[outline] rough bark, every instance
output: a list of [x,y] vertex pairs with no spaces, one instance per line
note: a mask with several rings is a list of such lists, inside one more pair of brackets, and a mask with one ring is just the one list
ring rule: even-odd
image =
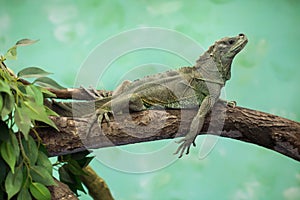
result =
[[[118,145],[122,145],[143,142],[172,138],[183,136],[188,132],[191,121],[198,109],[191,109],[189,110],[150,110],[128,114],[119,114],[115,120],[111,117],[110,127],[107,123],[103,122],[100,129],[98,125],[94,122],[90,133],[87,134],[88,127],[91,125],[91,118],[52,117],[53,120],[59,128],[60,133],[48,127],[42,127],[37,130],[46,145],[51,155],[61,155],[81,151],[87,148],[99,148]],[[240,107],[236,107],[232,108],[225,105],[221,100],[215,105],[211,114],[206,118],[204,126],[200,134],[212,134],[233,139],[255,144],[272,150],[294,159],[300,162],[300,123],[276,116],[271,114]]]
[[57,186],[49,186],[48,188],[51,194],[51,200],[78,200],[78,199],[74,194],[69,188],[68,186],[61,182],[55,179]]

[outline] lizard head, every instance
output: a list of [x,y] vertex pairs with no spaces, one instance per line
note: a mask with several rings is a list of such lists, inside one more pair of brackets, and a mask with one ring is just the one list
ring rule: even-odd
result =
[[247,37],[243,34],[242,33],[237,36],[233,37],[226,37],[221,39],[217,41],[210,47],[206,53],[208,53],[215,63],[218,69],[221,74],[223,80],[226,81],[230,79],[231,75],[231,64],[235,55],[241,51],[247,43],[248,42]]

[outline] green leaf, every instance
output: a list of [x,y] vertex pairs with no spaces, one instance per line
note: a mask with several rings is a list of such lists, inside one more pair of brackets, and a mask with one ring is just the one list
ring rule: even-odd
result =
[[23,175],[22,168],[18,167],[20,168],[16,168],[15,172],[13,175],[12,171],[9,171],[5,181],[5,189],[7,193],[8,197],[8,199],[11,199],[14,195],[20,191],[23,181]]
[[55,81],[52,79],[48,77],[40,77],[42,78],[38,78],[32,83],[35,83],[43,87],[53,88],[56,89],[66,89],[60,85]]
[[22,70],[18,72],[17,76],[21,78],[36,78],[48,76],[49,74],[53,74],[51,73],[46,71],[38,67],[27,67],[29,68],[22,69]]
[[44,101],[44,98],[42,93],[40,89],[38,89],[40,88],[34,85],[29,85],[26,87],[26,91],[27,95],[29,95],[37,104],[38,105],[43,105]]
[[37,164],[38,166],[42,166],[46,168],[45,169],[49,172],[47,173],[52,174],[52,170],[53,168],[52,164],[49,159],[48,156],[41,151],[39,151],[38,155]]
[[85,158],[78,160],[77,161],[81,168],[83,168],[89,165],[89,163],[95,158],[93,157],[85,157]]
[[[28,100],[29,101],[25,101],[23,102],[25,109],[31,110],[30,111],[32,115],[30,115],[31,120],[32,119],[36,119],[36,116],[38,116],[39,112],[41,111],[43,107],[36,104],[36,102]],[[34,115],[35,117],[33,117]]]
[[83,187],[81,179],[80,180],[79,176],[74,176],[75,184],[68,184],[69,188],[77,195],[78,195],[77,190],[81,191],[86,194],[86,192]]
[[71,190],[76,194],[78,195],[77,190],[79,190],[85,193],[86,193],[82,185],[82,182],[80,178],[72,173],[70,171],[68,164],[66,164],[59,168],[59,177],[60,181],[68,185]]
[[14,61],[17,57],[17,47],[19,46],[23,46],[30,45],[37,42],[38,40],[22,39],[18,41],[17,41],[16,45],[15,45],[8,50],[4,56],[4,58],[9,59],[14,59]]
[[4,56],[7,60],[8,59],[16,60],[17,56],[17,46],[15,45],[9,49]]
[[24,85],[21,83],[17,85],[18,91],[19,89],[21,93],[26,94],[26,89],[27,85]]
[[42,107],[40,107],[39,110],[39,112],[40,110],[39,115],[35,116],[35,115],[32,116],[35,120],[43,122],[51,126],[57,130],[58,130],[58,129],[54,123],[50,118],[49,120],[49,117],[44,106]]
[[39,151],[43,153],[47,156],[49,157],[49,155],[46,148],[44,144],[40,143],[39,147]]
[[11,94],[6,93],[2,93],[3,101],[3,106],[1,112],[1,117],[3,118],[12,112],[12,111],[14,107],[15,99],[14,101],[14,96],[10,93]]
[[16,107],[15,110],[14,116],[14,120],[16,124],[19,129],[23,134],[26,140],[27,140],[30,129],[32,124],[30,118],[26,113],[22,107]]
[[30,160],[30,164],[33,165],[36,163],[38,156],[38,150],[37,145],[34,139],[29,135],[27,141],[23,139],[22,140],[22,144],[26,155],[29,159]]
[[[20,154],[15,152],[20,149],[14,149],[15,145],[10,141],[12,140],[8,140],[8,141],[2,143],[0,147],[0,152],[2,157],[9,166],[13,174],[14,172],[15,166],[17,159],[19,155]],[[10,134],[13,135],[15,134]]]
[[4,180],[6,176],[7,170],[7,166],[2,158],[0,156],[0,170],[1,168],[0,173],[0,186]]
[[40,183],[33,182],[30,186],[29,188],[31,193],[33,196],[35,198],[39,200],[51,200],[51,195],[49,191],[45,186]]
[[22,39],[16,42],[16,46],[25,46],[33,44],[39,41],[39,40],[24,39]]
[[87,166],[87,165],[95,158],[91,156],[90,157],[86,155],[90,154],[90,152],[86,150],[86,151],[75,153],[71,154],[69,159],[70,160],[74,160],[79,164],[80,168],[83,168]]
[[19,159],[20,151],[19,144],[15,133],[11,133],[10,136],[10,140],[12,144],[17,161]]
[[59,168],[58,173],[59,171],[59,177],[60,181],[62,181],[64,183],[68,184],[68,183],[72,184],[75,183],[72,177],[72,175],[68,170],[66,165],[63,165],[63,166]]
[[10,133],[9,136],[9,140],[2,142],[2,143],[0,147],[0,152],[4,160],[9,166],[13,174],[14,172],[14,167],[19,157],[20,153],[20,151],[17,139],[15,134],[14,133]]
[[3,106],[4,102],[3,104],[4,101],[1,93],[0,94],[0,113],[1,113]]
[[69,160],[67,165],[66,163],[66,166],[71,173],[75,175],[85,175],[85,173],[80,166],[76,160]]
[[37,105],[35,102],[30,101],[26,101],[22,104],[24,104],[24,113],[28,115],[31,119],[32,120],[42,121],[43,122],[49,125],[58,130],[56,126],[52,120],[50,118],[49,120],[48,114],[47,114],[44,106]]
[[5,92],[3,93],[11,94],[10,86],[5,82],[0,79],[0,92]]
[[14,106],[14,97],[11,91],[11,89],[8,83],[5,82],[0,79],[0,113],[2,118],[3,118],[11,112]]
[[40,89],[44,96],[44,98],[51,98],[56,97],[56,95],[45,88],[41,87]]
[[22,188],[18,195],[17,200],[32,200],[31,196],[27,188]]
[[9,127],[7,125],[4,121],[0,120],[0,141],[8,141],[10,137],[9,136],[10,131],[9,133]]
[[54,180],[52,176],[45,167],[41,166],[32,166],[30,169],[30,173],[33,180],[36,182],[42,183],[42,184],[47,186],[54,185],[56,185],[55,184]]
[[64,157],[68,160],[73,160],[77,162],[79,164],[80,168],[84,168],[85,167],[92,161],[94,157],[89,157],[86,155],[90,154],[90,151],[86,150],[86,151],[70,154],[67,158],[66,156]]
[[59,114],[57,114],[57,113],[46,106],[44,107],[46,111],[46,114],[49,116],[57,116],[58,118]]

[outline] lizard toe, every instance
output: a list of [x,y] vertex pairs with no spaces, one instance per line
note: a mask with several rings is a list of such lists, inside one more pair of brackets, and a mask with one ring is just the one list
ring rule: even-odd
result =
[[110,119],[108,115],[108,113],[104,113],[103,116],[108,125],[109,127],[110,125]]
[[180,144],[175,153],[174,154],[174,155],[179,153],[179,157],[177,158],[181,158],[183,155],[185,151],[187,156],[187,154],[189,154],[191,144],[193,144],[194,147],[195,145],[195,144],[194,140],[183,138],[185,139],[182,139],[176,142],[177,143],[179,143]]
[[196,147],[195,139],[192,144],[193,144],[194,147]]
[[186,155],[188,155],[190,150],[190,146],[188,146],[186,147],[187,151],[186,149]]
[[[178,159],[179,157],[180,159],[183,155],[185,150],[184,144],[181,144],[180,147],[179,146],[177,150],[179,154]],[[179,153],[179,152],[180,152],[181,153]]]
[[98,115],[97,120],[98,124],[101,124],[103,119],[103,115]]
[[[177,152],[172,153],[175,155],[179,153],[180,151],[179,158],[182,157],[183,151],[182,149],[184,144],[182,144],[184,143],[180,144],[176,151]],[[176,141],[174,142],[178,144],[181,143],[182,140],[178,141]]]

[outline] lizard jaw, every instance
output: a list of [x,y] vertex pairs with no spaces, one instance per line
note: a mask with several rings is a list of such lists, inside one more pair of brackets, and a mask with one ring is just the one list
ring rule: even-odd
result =
[[236,45],[234,45],[231,47],[229,55],[231,56],[235,56],[238,53],[244,48],[248,41],[248,39],[245,34],[241,33],[237,36],[235,36],[239,38],[238,39],[235,44]]

